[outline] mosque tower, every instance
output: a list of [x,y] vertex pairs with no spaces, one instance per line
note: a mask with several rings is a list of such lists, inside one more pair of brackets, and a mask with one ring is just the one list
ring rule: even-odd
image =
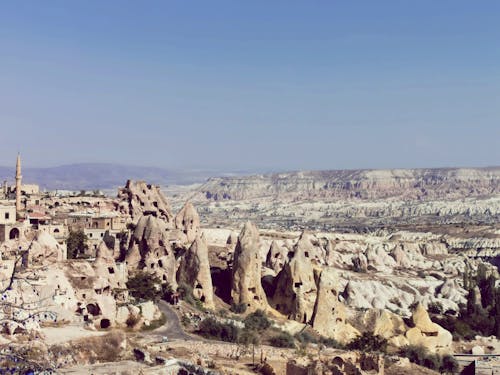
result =
[[20,154],[18,153],[16,165],[16,174],[15,178],[16,182],[16,213],[19,214],[21,210],[21,183],[22,179],[21,170],[21,161]]

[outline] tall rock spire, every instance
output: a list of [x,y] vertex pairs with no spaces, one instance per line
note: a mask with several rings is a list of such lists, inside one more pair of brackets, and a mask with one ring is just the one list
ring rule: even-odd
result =
[[16,169],[16,174],[15,178],[16,182],[16,213],[20,214],[19,213],[21,210],[21,184],[22,180],[21,169],[21,158],[19,152],[17,156]]

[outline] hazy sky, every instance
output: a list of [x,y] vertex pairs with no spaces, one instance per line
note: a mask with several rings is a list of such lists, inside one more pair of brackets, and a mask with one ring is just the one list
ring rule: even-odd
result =
[[322,169],[500,165],[500,1],[372,1],[234,1],[0,1],[0,165],[14,164],[17,150],[21,150],[26,166],[49,166],[78,162],[120,162],[126,164],[173,167],[292,169]]

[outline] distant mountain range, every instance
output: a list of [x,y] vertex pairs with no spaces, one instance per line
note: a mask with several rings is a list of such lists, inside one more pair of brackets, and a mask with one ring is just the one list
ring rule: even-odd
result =
[[[54,190],[93,190],[98,189],[103,190],[116,188],[125,185],[127,179],[144,180],[151,183],[162,185],[178,185],[189,184],[206,181],[209,177],[225,175],[223,171],[207,170],[177,170],[152,167],[143,167],[104,163],[81,163],[47,168],[33,168],[27,167],[22,169],[23,183],[34,183],[40,185],[41,189]],[[11,167],[0,167],[0,181],[8,180],[11,184],[14,180],[15,169]]]
[[492,196],[500,194],[500,167],[490,167],[488,168],[444,168],[420,169],[363,170],[304,171],[248,176],[212,177],[205,184],[198,188],[198,195],[211,200],[231,200],[264,199],[262,198],[300,200],[313,199],[346,199],[350,198],[369,199],[377,199],[393,197],[422,200],[439,199],[456,199],[470,197]]

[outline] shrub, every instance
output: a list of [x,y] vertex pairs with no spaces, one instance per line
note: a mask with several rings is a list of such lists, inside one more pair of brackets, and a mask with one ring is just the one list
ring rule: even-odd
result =
[[311,343],[317,343],[318,341],[316,338],[307,332],[300,332],[295,335],[295,339],[297,339],[300,343],[304,344]]
[[425,347],[419,346],[407,346],[399,353],[403,356],[408,358],[412,362],[417,364],[442,373],[454,373],[458,372],[459,367],[458,363],[454,357],[450,355],[446,355],[442,357],[436,354],[429,352]]
[[452,373],[457,373],[459,370],[459,364],[457,360],[451,355],[446,355],[442,358],[442,362],[441,371],[454,374]]
[[247,345],[259,345],[260,343],[260,334],[254,330],[250,330],[245,328],[241,332],[239,336],[238,341],[240,344]]
[[132,328],[136,326],[140,319],[139,316],[130,315],[127,319],[126,322],[126,324],[128,328]]
[[88,248],[87,242],[87,238],[83,230],[78,230],[74,231],[70,231],[67,240],[67,257],[70,259],[76,259],[80,255],[84,253]]
[[109,230],[108,230],[104,233],[103,240],[106,245],[108,249],[113,250],[115,246],[115,237],[110,234]]
[[439,370],[441,367],[442,362],[441,361],[441,357],[436,354],[430,354],[430,353],[422,360],[424,361],[420,364],[432,370]]
[[162,292],[160,287],[161,281],[157,276],[147,273],[143,271],[140,271],[130,278],[126,284],[130,294],[135,298],[141,300],[150,300],[155,301],[159,300],[162,295]]
[[367,352],[368,351],[376,351],[385,352],[387,345],[387,340],[378,335],[374,335],[370,332],[366,332],[351,341],[346,347],[350,350],[358,350]]
[[270,338],[269,341],[270,345],[273,346],[283,348],[294,348],[295,346],[293,337],[287,332],[284,331],[279,334]]
[[237,304],[233,302],[231,305],[230,310],[235,313],[238,314],[242,314],[246,312],[247,306],[245,303],[239,303]]
[[244,321],[245,327],[250,330],[262,331],[270,327],[271,326],[271,322],[267,317],[264,311],[259,309],[252,313],[247,316]]
[[144,325],[143,330],[150,331],[158,328],[162,326],[166,323],[167,319],[165,315],[165,314],[162,313],[160,318],[151,322],[150,322],[149,326],[145,326]]
[[199,325],[198,333],[203,336],[209,338],[218,339],[223,341],[232,342],[237,342],[241,331],[238,327],[231,323],[223,323],[219,322],[213,318],[205,318]]
[[321,337],[320,342],[322,344],[325,346],[332,348],[339,349],[345,349],[345,346],[340,343],[334,339],[333,338]]
[[204,309],[203,302],[194,296],[192,287],[187,284],[183,283],[180,283],[177,289],[178,294],[179,292],[179,297],[192,306],[196,307],[199,310],[203,311]]
[[428,309],[429,313],[438,314],[442,314],[443,310],[443,307],[441,303],[439,302],[433,302],[428,305]]

